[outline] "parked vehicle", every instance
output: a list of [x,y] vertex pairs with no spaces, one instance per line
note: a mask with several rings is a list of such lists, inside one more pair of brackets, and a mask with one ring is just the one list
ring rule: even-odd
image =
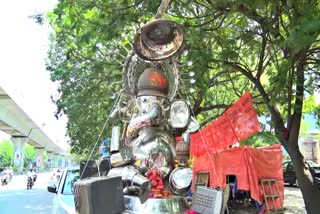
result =
[[[284,183],[289,183],[291,187],[292,186],[294,185],[298,187],[299,187],[298,181],[296,177],[295,171],[294,170],[293,165],[291,161],[287,161],[283,163],[283,173]],[[313,170],[314,177],[318,179],[315,181],[319,181],[320,177],[320,165],[317,164],[313,162],[312,164],[310,161],[307,161],[312,170]]]
[[74,198],[73,186],[75,182],[79,180],[80,176],[80,169],[78,168],[72,168],[68,169],[65,169],[62,173],[61,177],[57,184],[54,182],[48,185],[47,190],[52,193],[56,193],[55,194],[53,201],[52,213],[56,214],[59,213],[76,213],[75,209]]
[[320,164],[314,163],[316,162],[310,161],[308,160],[307,162],[314,171],[314,176],[318,178],[320,178]]
[[320,178],[319,177],[315,177],[315,181],[317,184],[319,191],[320,189]]

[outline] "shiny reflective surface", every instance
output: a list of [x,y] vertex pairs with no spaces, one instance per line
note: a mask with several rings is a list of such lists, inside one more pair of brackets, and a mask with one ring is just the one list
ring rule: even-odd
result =
[[178,195],[185,195],[190,191],[192,183],[192,169],[190,168],[179,167],[172,171],[169,180],[170,187],[173,192]]
[[186,35],[183,27],[174,21],[158,19],[151,21],[141,28],[141,32],[137,33],[134,39],[134,49],[137,55],[141,58],[145,60],[152,61],[158,61],[166,59],[171,57],[180,52],[184,48],[185,44],[185,39]]
[[126,195],[124,198],[125,203],[125,207],[128,212],[128,213],[141,214],[183,214],[187,213],[188,207],[187,202],[185,198],[180,196],[174,196],[171,198],[155,199],[157,198],[149,198],[145,203],[141,204],[138,197],[134,196],[130,196]]
[[143,203],[147,200],[150,192],[150,184],[149,180],[140,174],[134,167],[129,165],[129,166],[114,168],[109,171],[108,176],[121,176],[122,178],[124,189],[125,187],[124,192],[129,194],[130,192],[134,192],[138,191],[139,193],[139,200]]
[[148,127],[139,132],[139,136],[136,140],[132,142],[132,146],[123,151],[124,155],[131,159],[134,167],[138,169],[144,175],[148,170],[153,169],[158,169],[164,178],[168,178],[169,174],[173,169],[174,162],[175,156],[175,152],[173,146],[175,141],[172,136],[163,130]]
[[190,110],[188,105],[185,101],[181,100],[176,100],[178,101],[174,101],[171,105],[170,114],[170,122],[172,127],[177,128],[183,128],[187,126],[189,122],[190,118]]

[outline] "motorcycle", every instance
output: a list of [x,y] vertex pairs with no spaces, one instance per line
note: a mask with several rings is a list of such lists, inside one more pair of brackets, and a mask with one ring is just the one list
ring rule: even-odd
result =
[[27,179],[27,189],[31,189],[33,186],[34,185],[33,176],[28,176]]
[[4,173],[1,178],[1,183],[2,185],[6,185],[11,181],[12,177],[9,173]]

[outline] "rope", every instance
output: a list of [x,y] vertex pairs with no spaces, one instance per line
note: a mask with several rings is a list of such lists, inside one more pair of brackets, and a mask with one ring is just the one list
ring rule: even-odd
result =
[[[206,141],[205,141],[201,130],[199,130],[199,133],[203,144],[204,144],[207,154],[208,155],[211,166],[212,167],[217,180],[219,185],[219,187],[221,187],[221,183],[216,171],[211,155],[210,155],[208,147]],[[192,115],[195,119],[196,118],[194,112],[192,108],[191,109]],[[189,98],[187,95],[187,101],[188,99],[189,103],[191,103]],[[217,149],[215,148],[214,148],[215,150]]]
[[[95,143],[93,148],[92,149],[88,159],[87,160],[83,170],[81,174],[80,179],[81,179],[84,173],[89,161],[90,160],[95,149],[98,143],[99,142],[103,132],[104,131],[107,124],[110,118],[110,116],[115,109],[120,99],[122,92],[122,90],[121,90],[108,116],[104,123],[100,133],[99,134],[99,135]],[[99,175],[100,177],[100,172]]]

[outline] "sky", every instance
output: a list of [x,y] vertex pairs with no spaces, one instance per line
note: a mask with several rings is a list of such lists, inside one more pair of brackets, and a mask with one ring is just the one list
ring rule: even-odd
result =
[[[50,27],[47,22],[41,26],[35,23],[31,16],[37,13],[52,10],[58,0],[12,0],[8,1],[0,1],[0,26],[1,30],[0,37],[0,85],[12,98],[32,119],[50,138],[51,140],[64,147],[67,140],[65,136],[66,116],[58,120],[53,116],[56,110],[56,106],[52,102],[50,96],[57,97],[57,85],[50,80],[49,73],[45,68],[45,59],[47,54],[49,38]],[[0,133],[0,138],[8,138],[8,136]]]

